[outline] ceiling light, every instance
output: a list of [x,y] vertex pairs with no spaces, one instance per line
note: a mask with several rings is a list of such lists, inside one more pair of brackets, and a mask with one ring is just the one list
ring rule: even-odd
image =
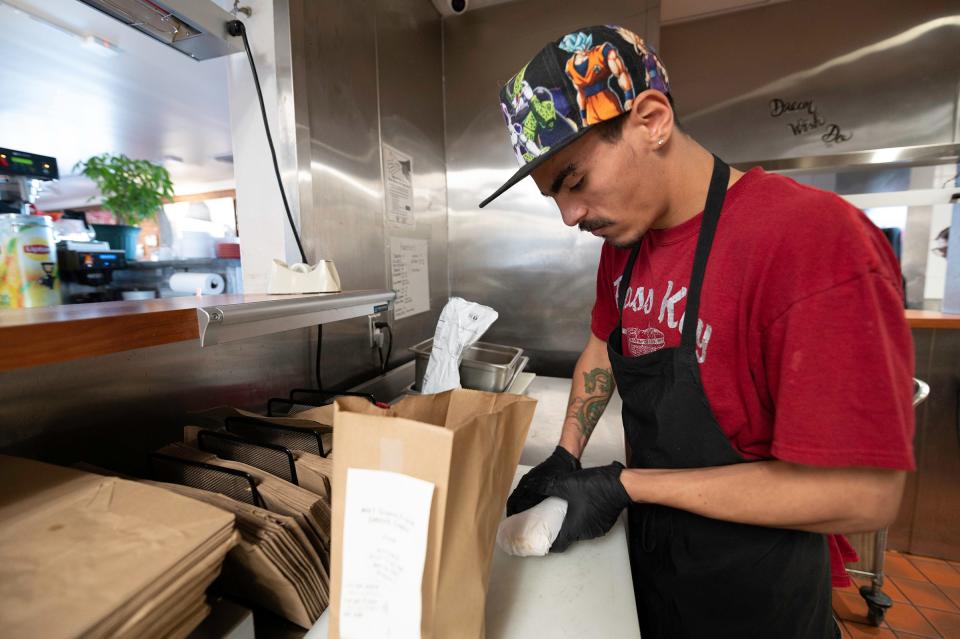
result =
[[85,4],[195,59],[200,60],[226,55],[243,49],[238,39],[227,35],[226,24],[234,17],[210,0],[79,0]]
[[102,57],[116,57],[122,50],[111,42],[99,36],[93,35],[86,35],[82,37],[81,46],[86,49]]

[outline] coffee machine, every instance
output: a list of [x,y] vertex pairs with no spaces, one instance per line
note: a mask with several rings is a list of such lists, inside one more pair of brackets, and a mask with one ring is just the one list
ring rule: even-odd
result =
[[57,180],[59,176],[56,158],[4,148],[0,148],[0,214],[30,215],[43,181]]

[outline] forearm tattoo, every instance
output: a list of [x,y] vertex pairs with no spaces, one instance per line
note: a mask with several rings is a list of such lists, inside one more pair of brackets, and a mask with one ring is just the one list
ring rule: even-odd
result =
[[586,392],[593,393],[598,390],[609,397],[613,390],[612,369],[596,368],[591,371],[584,373],[584,388]]
[[613,389],[613,378],[611,369],[597,368],[583,374],[584,382],[583,390],[591,395],[585,397],[581,396],[576,397],[571,403],[566,418],[575,420],[579,426],[581,434],[584,438],[589,438],[610,399]]

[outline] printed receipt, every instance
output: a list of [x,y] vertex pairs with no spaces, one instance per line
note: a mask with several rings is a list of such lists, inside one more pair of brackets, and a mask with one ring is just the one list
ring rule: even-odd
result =
[[347,474],[343,541],[343,563],[339,628],[342,639],[365,639],[371,637],[388,637],[392,639],[419,638],[421,621],[421,590],[431,505],[434,488],[432,483],[395,472],[349,468]]

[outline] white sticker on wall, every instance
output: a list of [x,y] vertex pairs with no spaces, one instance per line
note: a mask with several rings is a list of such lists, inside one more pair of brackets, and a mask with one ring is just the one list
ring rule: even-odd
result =
[[388,223],[394,225],[411,227],[415,225],[413,190],[413,162],[412,157],[384,143],[383,148],[385,197],[386,201],[386,216]]
[[397,320],[430,310],[429,270],[428,265],[428,240],[393,237],[390,240],[390,249],[392,288],[398,293],[394,305],[394,316]]
[[389,637],[393,639],[419,639],[421,622],[421,589],[434,484],[402,474],[386,471],[349,468],[347,472],[343,534],[343,550],[342,591],[339,621],[340,636],[344,639],[364,639],[372,637]]

